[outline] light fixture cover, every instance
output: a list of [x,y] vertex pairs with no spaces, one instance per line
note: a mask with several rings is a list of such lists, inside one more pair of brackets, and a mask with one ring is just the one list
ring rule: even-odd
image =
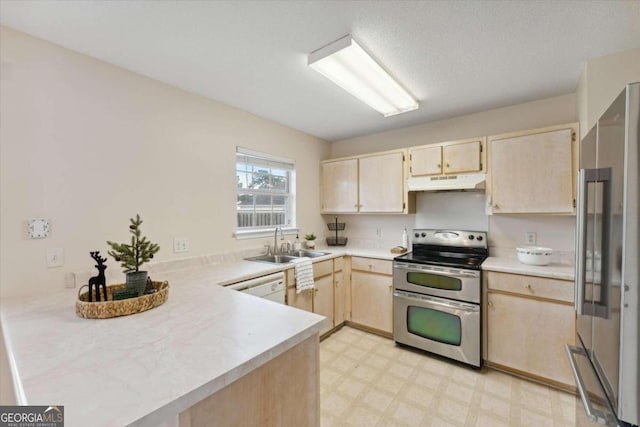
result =
[[308,65],[360,100],[381,113],[386,117],[418,109],[420,104],[370,56],[351,36],[347,35],[326,46],[311,53],[308,57]]

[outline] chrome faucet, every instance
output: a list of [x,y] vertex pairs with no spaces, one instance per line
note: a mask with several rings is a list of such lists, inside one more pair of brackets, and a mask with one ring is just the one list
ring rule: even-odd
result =
[[280,240],[284,240],[284,235],[282,229],[278,226],[275,228],[274,237],[273,254],[275,255],[279,253],[277,241],[277,236],[279,230],[280,232],[281,237]]

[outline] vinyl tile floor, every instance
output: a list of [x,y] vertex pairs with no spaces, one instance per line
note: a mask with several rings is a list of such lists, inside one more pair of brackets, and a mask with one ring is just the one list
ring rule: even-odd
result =
[[397,345],[392,340],[348,327],[344,327],[320,343],[321,427],[336,426],[413,426],[436,427],[463,426],[486,427],[521,426],[544,427],[575,427],[575,406],[581,403],[573,395],[487,368],[477,370],[420,351]]

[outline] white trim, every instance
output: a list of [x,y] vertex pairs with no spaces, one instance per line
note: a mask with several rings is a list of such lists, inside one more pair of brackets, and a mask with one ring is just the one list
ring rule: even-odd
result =
[[[269,228],[265,229],[239,230],[233,233],[233,237],[239,240],[268,237],[273,237],[275,232],[275,228]],[[294,227],[287,227],[282,229],[283,233],[286,235],[294,235],[299,233],[299,229]]]
[[295,160],[289,158],[277,156],[261,152],[253,150],[239,146],[236,146],[236,153],[259,158],[265,160],[269,160],[282,163],[286,163],[290,164],[295,165]]

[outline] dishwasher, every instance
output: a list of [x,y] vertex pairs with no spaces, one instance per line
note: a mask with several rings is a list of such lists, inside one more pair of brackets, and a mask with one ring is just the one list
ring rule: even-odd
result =
[[285,303],[285,294],[284,273],[280,272],[280,273],[271,274],[243,281],[227,285],[225,287],[262,298],[277,302],[283,304]]

